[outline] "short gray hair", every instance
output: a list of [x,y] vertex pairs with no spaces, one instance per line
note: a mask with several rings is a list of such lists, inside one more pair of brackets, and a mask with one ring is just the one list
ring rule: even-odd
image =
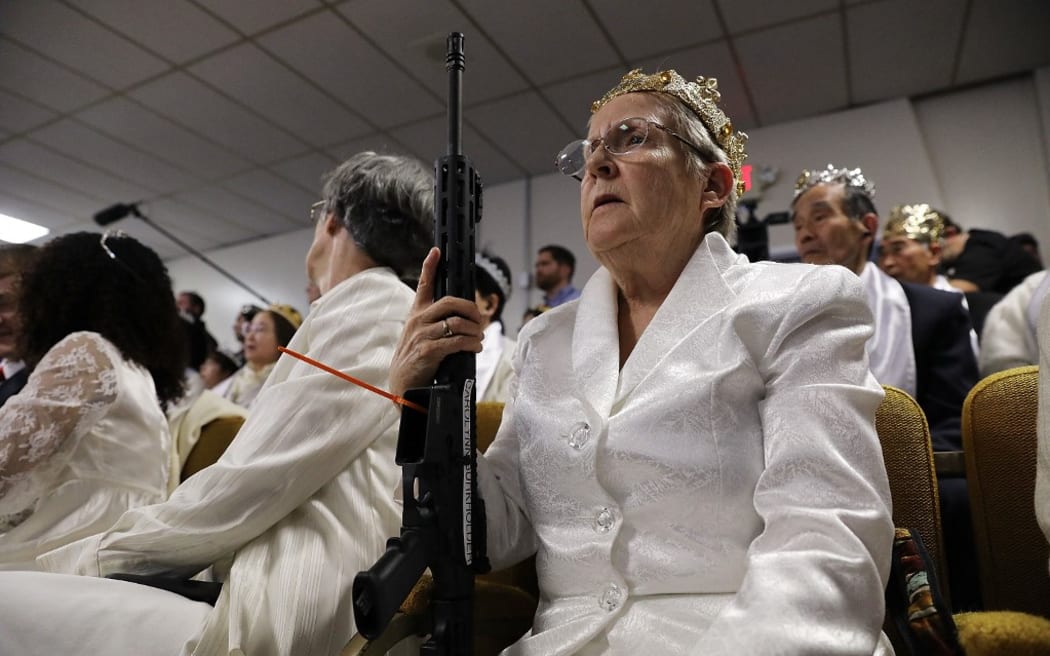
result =
[[[677,132],[689,142],[698,147],[703,156],[674,139],[687,159],[687,170],[691,173],[699,176],[707,170],[708,163],[719,162],[729,165],[729,160],[726,154],[716,143],[699,117],[681,101],[668,93],[647,93],[662,107],[666,110],[667,127]],[[736,233],[736,224],[737,188],[734,180],[730,190],[730,195],[722,206],[714,210],[711,220],[705,222],[705,233],[718,232],[724,236],[727,241],[732,241]]]
[[354,155],[326,176],[323,189],[325,212],[333,212],[359,248],[378,264],[392,268],[402,279],[417,279],[422,262],[433,242],[434,180],[432,171],[414,158],[365,151]]

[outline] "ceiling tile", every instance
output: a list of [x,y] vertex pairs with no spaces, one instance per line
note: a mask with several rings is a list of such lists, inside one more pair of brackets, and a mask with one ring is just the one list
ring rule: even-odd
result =
[[260,163],[278,160],[302,151],[308,146],[292,134],[253,114],[196,79],[177,71],[134,90],[129,95],[156,112],[192,129],[237,153],[247,160]]
[[94,212],[107,205],[107,200],[100,196],[80,192],[36,174],[13,168],[5,164],[0,164],[0,192],[4,192],[28,199],[38,199],[42,203],[66,215],[71,219],[86,220],[90,219]]
[[441,100],[447,96],[448,77],[444,70],[447,34],[457,30],[465,33],[464,49],[466,60],[463,87],[463,102],[467,105],[523,90],[528,85],[485,36],[474,29],[470,21],[453,5],[446,0],[421,1],[417,0],[354,0],[339,6],[338,10],[391,56],[416,74],[417,79]]
[[53,232],[62,227],[69,225],[73,222],[68,214],[34,198],[26,198],[16,192],[9,192],[0,188],[0,213],[41,225],[48,228]]
[[166,0],[71,0],[84,12],[90,14],[144,48],[176,63],[183,62],[238,40],[241,36],[189,2],[173,2]]
[[252,34],[305,13],[318,10],[323,6],[319,0],[253,0],[249,3],[242,0],[199,0],[199,4],[231,24],[243,33]]
[[7,92],[0,90],[0,126],[12,132],[21,132],[37,126],[55,117],[54,112],[34,102],[29,101]]
[[566,127],[560,116],[556,115],[536,92],[529,92],[470,109],[470,123],[506,152],[514,152],[516,163],[531,172],[550,173],[555,171],[554,161],[557,153],[569,142],[579,137]]
[[[326,12],[302,20],[261,37],[258,42],[265,49],[323,87],[380,127],[387,127],[427,117],[441,111],[443,104],[426,91],[336,15]],[[444,66],[434,63],[429,73],[435,76],[444,75]],[[404,102],[408,97],[415,98],[413,102]]]
[[691,46],[724,36],[716,15],[711,0],[700,0],[682,3],[659,3],[646,8],[641,16],[637,0],[591,0],[590,4],[601,23],[611,36],[619,50],[629,59],[637,59]]
[[75,10],[53,1],[26,0],[7,0],[0,5],[0,30],[24,46],[37,51],[112,88],[123,88],[163,71],[167,64],[129,41],[125,38],[106,29]]
[[[401,144],[392,136],[384,132],[382,133],[375,133],[347,141],[327,148],[326,152],[339,162],[344,161],[355,154],[364,151],[371,151],[381,154],[397,154],[412,155],[412,151]],[[430,120],[436,122],[436,118]],[[442,124],[447,126],[447,122]]]
[[[163,260],[184,255],[185,251],[164,237],[153,228],[142,221],[128,218],[114,226],[154,251]],[[41,246],[48,241],[64,235],[80,232],[87,232],[100,233],[105,230],[89,219],[69,223],[53,230],[50,234],[34,243]]]
[[211,249],[257,237],[260,233],[250,227],[241,226],[221,219],[214,215],[171,199],[162,199],[148,204],[142,210],[148,217],[181,239],[192,236],[202,241],[200,245]]
[[[523,168],[510,161],[482,139],[478,133],[468,125],[464,125],[462,137],[464,154],[470,158],[476,167],[485,186],[523,177],[526,173]],[[447,152],[447,121],[443,116],[393,130],[393,135],[398,141],[411,147],[414,155],[426,164],[430,164]]]
[[626,71],[620,66],[599,72],[585,75],[546,86],[540,89],[540,93],[544,95],[567,123],[575,128],[574,133],[577,138],[584,138],[590,114],[591,104],[616,85]]
[[618,58],[607,38],[580,3],[569,3],[562,0],[536,0],[526,3],[494,3],[487,0],[460,0],[472,18],[484,25],[488,36],[496,41],[502,49],[535,85],[605,68]]
[[0,86],[13,90],[22,96],[58,111],[69,111],[87,104],[107,95],[108,91],[102,86],[39,56],[8,40],[0,38]]
[[317,199],[316,195],[306,191],[263,169],[255,169],[224,182],[223,186],[241,196],[262,204],[280,214],[292,222],[310,225],[309,208]]
[[[737,51],[757,108],[756,120],[765,125],[846,108],[848,100],[843,52],[843,38],[838,14],[833,14],[751,34],[736,40]],[[774,58],[769,53],[779,53]]]
[[269,209],[258,203],[248,201],[229,191],[217,186],[210,186],[192,189],[175,195],[173,199],[199,209],[207,213],[221,218],[243,228],[262,234],[274,234],[302,228],[302,224]]
[[313,191],[315,200],[320,197],[322,176],[333,169],[342,160],[315,152],[312,152],[269,165],[269,169],[305,189]]
[[962,14],[951,10],[958,0],[928,0],[919,4],[908,0],[893,0],[854,7],[847,12],[851,72],[852,101],[861,103],[911,95],[950,86],[955,49],[962,26]]
[[209,58],[191,67],[190,72],[288,129],[301,135],[303,139],[314,145],[322,146],[335,143],[368,132],[368,127],[362,120],[321,93],[313,86],[252,45],[245,44]]
[[691,80],[700,75],[717,78],[721,100],[721,106],[736,127],[746,130],[757,125],[757,120],[750,105],[727,43],[721,41],[716,43],[674,53],[670,55],[649,60],[643,60],[637,64],[648,71],[671,68],[676,70],[687,79]]
[[48,179],[57,181],[76,190],[99,197],[117,200],[142,198],[149,195],[149,190],[82,163],[59,154],[41,145],[25,139],[17,139],[3,144],[0,148],[0,161],[9,165]]
[[156,153],[158,157],[197,175],[206,178],[225,175],[248,168],[248,162],[231,154],[146,108],[124,98],[115,98],[80,112],[79,116],[83,121],[115,138],[148,152]]
[[31,137],[72,158],[91,163],[98,168],[157,192],[168,192],[197,184],[196,180],[188,174],[147,154],[124,145],[82,124],[70,119],[66,119],[33,132]]
[[731,35],[763,27],[770,26],[810,16],[822,12],[832,11],[838,8],[838,0],[792,0],[788,2],[769,2],[765,0],[717,0]]
[[982,80],[997,76],[1031,70],[1050,62],[1050,41],[1047,37],[1047,28],[1050,24],[1050,3],[1043,0],[973,0],[969,17],[960,58],[957,82],[961,83]]

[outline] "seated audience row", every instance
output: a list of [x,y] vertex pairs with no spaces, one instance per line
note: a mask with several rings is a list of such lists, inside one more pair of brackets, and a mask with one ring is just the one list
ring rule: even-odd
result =
[[[516,344],[503,335],[502,312],[511,291],[510,270],[499,257],[478,253],[476,301],[433,297],[440,254],[432,244],[433,182],[428,168],[410,159],[367,152],[356,155],[327,176],[305,269],[320,293],[305,322],[287,305],[256,312],[243,341],[246,364],[229,384],[231,399],[258,395],[244,426],[224,456],[167,495],[177,454],[161,409],[182,396],[181,330],[167,274],[154,254],[126,236],[76,234],[50,241],[24,277],[18,295],[25,320],[48,331],[25,331],[17,353],[36,367],[25,390],[0,411],[0,517],[10,523],[0,542],[24,525],[98,513],[80,529],[10,558],[23,572],[0,572],[0,653],[214,654],[336,654],[352,635],[351,584],[355,573],[372,566],[400,525],[394,457],[399,411],[388,401],[275,350],[280,343],[394,394],[432,382],[441,359],[458,352],[478,353],[478,399],[506,394],[506,413],[494,443],[478,460],[479,486],[486,505],[488,556],[498,568],[535,555],[542,600],[531,630],[513,647],[515,654],[648,653],[658,635],[661,653],[893,653],[881,629],[893,538],[889,487],[873,420],[886,382],[911,392],[928,415],[937,450],[958,450],[961,402],[978,377],[967,314],[960,295],[895,280],[867,262],[879,231],[873,185],[858,168],[805,172],[791,204],[796,244],[804,264],[751,263],[731,249],[746,141],[720,107],[716,80],[635,70],[593,104],[587,138],[571,142],[557,157],[560,171],[579,180],[583,238],[601,266],[580,292],[570,285],[574,261],[552,246],[540,250],[535,275],[552,308],[526,324]],[[942,486],[951,572],[971,547],[964,484]],[[96,484],[105,513],[58,492],[81,485],[77,454],[106,470]],[[215,597],[200,601],[158,590],[204,571],[216,581]],[[45,314],[57,286],[81,304],[47,310],[59,316],[107,317],[76,324]],[[102,278],[113,290],[77,293],[76,284]],[[147,577],[142,584],[99,578],[123,572]],[[127,490],[124,467],[138,474],[137,497]],[[952,579],[963,605],[974,591]],[[419,278],[415,294],[401,280]],[[26,434],[3,435],[24,423]]]

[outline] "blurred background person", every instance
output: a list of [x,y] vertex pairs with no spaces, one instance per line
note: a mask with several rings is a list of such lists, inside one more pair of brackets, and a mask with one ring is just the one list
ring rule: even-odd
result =
[[476,255],[476,301],[481,317],[480,326],[483,331],[482,352],[476,356],[477,388],[476,395],[477,401],[506,401],[513,377],[511,361],[516,342],[507,336],[502,320],[502,312],[511,294],[511,270],[503,259],[487,253],[481,252]]
[[210,353],[201,365],[200,374],[204,387],[221,396],[225,396],[227,390],[232,382],[232,377],[240,368],[236,360],[235,354],[230,353],[224,349],[219,348]]
[[575,257],[571,251],[564,247],[552,244],[539,249],[534,266],[534,278],[536,287],[543,291],[543,304],[552,308],[580,297],[580,291],[573,286],[571,282],[575,269]]
[[241,308],[236,317],[232,328],[237,342],[238,348],[237,352],[233,354],[238,367],[245,365],[244,352],[244,343],[247,332],[252,320],[262,309],[254,304],[245,304]]
[[17,353],[17,343],[21,328],[17,306],[17,292],[21,276],[31,263],[37,251],[37,247],[25,244],[13,244],[0,247],[0,406],[24,387],[28,379],[29,373],[25,363]]
[[195,291],[183,291],[178,294],[176,302],[180,314],[187,323],[187,335],[189,346],[189,367],[197,372],[207,354],[217,347],[217,341],[208,331],[202,318],[206,306],[203,297]]
[[298,311],[288,305],[275,304],[257,313],[251,322],[246,333],[244,347],[245,365],[238,370],[231,380],[225,397],[243,407],[250,407],[280,356],[278,346],[285,347],[301,324],[302,318]]
[[58,237],[41,248],[35,261],[21,280],[18,306],[24,327],[17,349],[32,370],[25,388],[0,409],[0,568],[33,569],[36,555],[106,529],[127,509],[165,500],[172,471],[173,448],[163,407],[183,395],[184,337],[166,269],[156,253],[125,234],[79,232]]

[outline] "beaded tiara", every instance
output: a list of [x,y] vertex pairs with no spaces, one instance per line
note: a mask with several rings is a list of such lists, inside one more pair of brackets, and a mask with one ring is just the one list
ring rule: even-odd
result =
[[595,113],[615,97],[631,92],[662,92],[676,97],[689,107],[699,118],[713,139],[725,153],[736,180],[738,196],[745,192],[741,169],[747,155],[744,147],[748,137],[744,132],[735,131],[729,118],[717,104],[720,100],[717,79],[700,76],[693,82],[688,82],[674,70],[667,70],[647,75],[640,69],[634,69],[623,76],[619,84],[592,104],[591,111]]
[[511,290],[511,283],[499,268],[494,261],[483,253],[479,252],[475,256],[475,264],[482,269],[495,281],[502,292],[505,298],[509,298]]
[[943,218],[940,213],[932,208],[927,204],[908,205],[896,206],[892,210],[884,231],[884,237],[892,237],[901,236],[927,244],[939,241],[943,236],[945,225]]
[[819,184],[831,184],[840,183],[863,190],[872,199],[875,194],[875,185],[864,177],[863,171],[859,168],[850,169],[842,168],[836,168],[829,163],[826,169],[817,171],[803,170],[796,182],[794,196],[797,197],[809,189]]

